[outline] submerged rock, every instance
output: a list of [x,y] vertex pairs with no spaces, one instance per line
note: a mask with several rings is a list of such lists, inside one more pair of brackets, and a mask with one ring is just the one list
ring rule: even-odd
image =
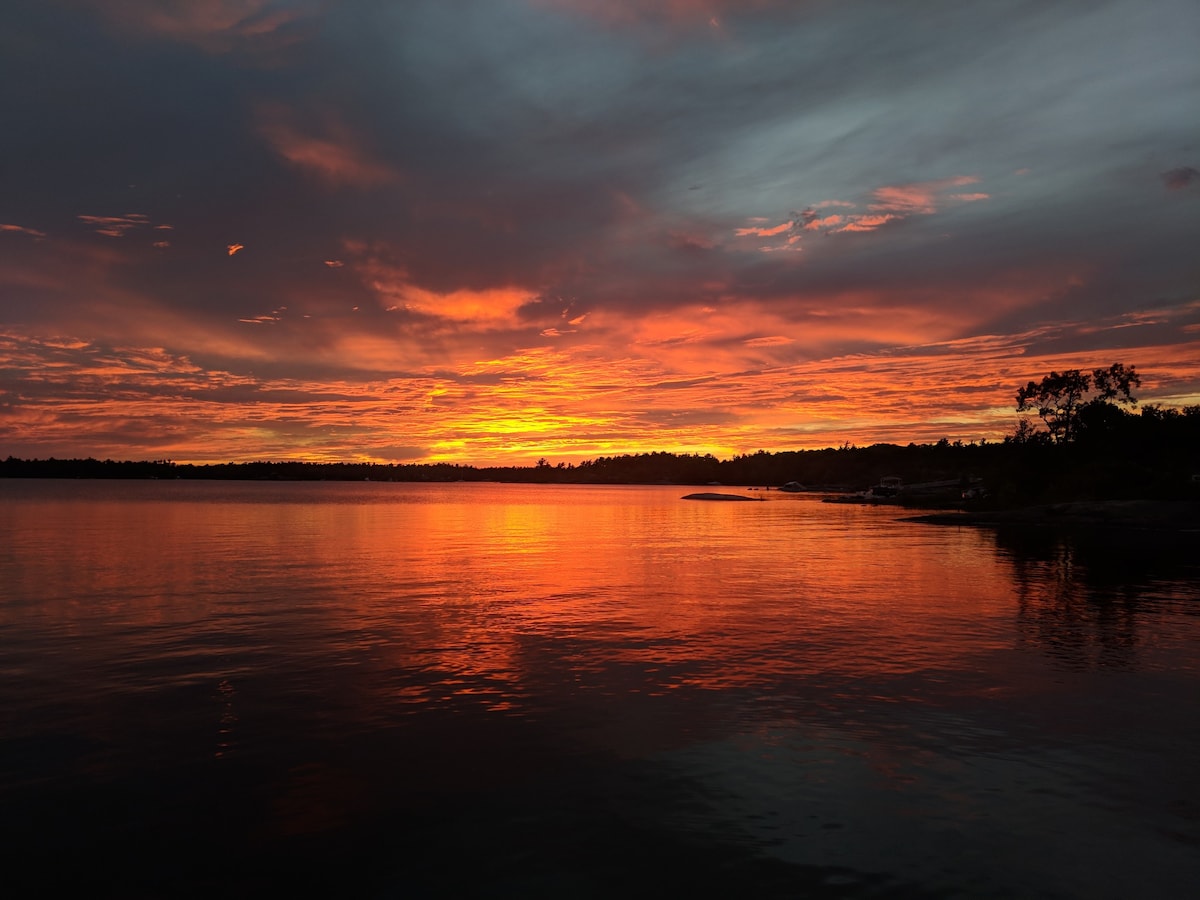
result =
[[686,495],[681,499],[690,500],[731,501],[752,501],[760,499],[741,495],[728,494],[711,492],[702,492]]

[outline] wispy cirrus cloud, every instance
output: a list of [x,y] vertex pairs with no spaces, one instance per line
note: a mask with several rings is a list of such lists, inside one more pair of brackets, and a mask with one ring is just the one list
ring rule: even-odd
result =
[[[974,184],[980,181],[979,176],[956,176],[934,181],[879,187],[872,192],[873,201],[870,205],[870,210],[903,215],[929,215],[937,212],[947,195],[948,190]],[[975,200],[988,198],[987,194],[952,194],[953,198],[960,200],[969,197]]]
[[[871,232],[887,225],[901,222],[913,216],[932,216],[950,204],[971,203],[990,199],[990,195],[982,192],[961,192],[953,190],[980,182],[979,176],[955,176],[932,181],[884,186],[873,189],[864,205],[842,200],[825,200],[809,205],[799,212],[793,212],[787,221],[773,225],[752,224],[733,229],[737,237],[753,236],[766,238],[784,236],[788,247],[798,243],[806,232],[819,232],[826,235]],[[759,249],[783,249],[784,245],[774,244]],[[838,209],[823,215],[822,210]],[[853,212],[865,206],[866,212]],[[752,221],[763,222],[770,221],[760,218]]]
[[96,233],[117,238],[123,237],[131,230],[148,226],[150,222],[146,215],[138,213],[130,213],[118,216],[77,215],[77,219],[86,225],[91,226]]
[[265,325],[280,322],[287,310],[287,306],[282,306],[273,310],[267,314],[262,314],[255,316],[239,318],[237,321],[248,324]]
[[9,223],[0,223],[0,232],[23,234],[37,238],[45,238],[46,234],[39,230],[27,227]]
[[739,228],[734,231],[737,236],[747,236],[770,237],[786,233],[795,227],[794,221],[787,221],[777,225],[771,226],[751,226]]
[[873,231],[891,222],[901,221],[905,216],[900,214],[888,213],[869,214],[850,216],[845,217],[844,224],[840,224],[828,229],[829,233],[848,232],[866,232]]

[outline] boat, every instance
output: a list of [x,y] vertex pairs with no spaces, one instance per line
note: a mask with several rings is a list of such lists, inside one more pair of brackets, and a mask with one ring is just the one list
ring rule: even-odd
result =
[[872,500],[886,500],[894,498],[900,494],[904,489],[902,477],[893,475],[881,477],[879,484],[872,486],[865,494],[866,498]]
[[900,494],[904,491],[903,479],[898,476],[883,476],[879,483],[863,490],[843,495],[825,498],[824,502],[837,503],[885,503],[898,502]]

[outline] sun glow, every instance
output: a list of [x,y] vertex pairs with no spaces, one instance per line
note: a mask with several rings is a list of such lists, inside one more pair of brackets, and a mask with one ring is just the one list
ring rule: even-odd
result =
[[1200,174],[1184,116],[1194,49],[1177,21],[1116,0],[1084,18],[1053,8],[940,17],[866,16],[852,4],[790,4],[769,0],[524,0],[503,4],[357,4],[224,0],[146,4],[125,0],[79,0],[79,17],[40,14],[37,2],[6,10],[24,92],[9,118],[0,164],[23,175],[6,186],[0,236],[0,455],[69,457],[499,462],[561,461],[654,450],[728,454],[881,442],[998,439],[1013,429],[1015,388],[1054,369],[1128,363],[1143,373],[1142,403],[1184,403],[1200,394],[1200,307],[1192,249]]

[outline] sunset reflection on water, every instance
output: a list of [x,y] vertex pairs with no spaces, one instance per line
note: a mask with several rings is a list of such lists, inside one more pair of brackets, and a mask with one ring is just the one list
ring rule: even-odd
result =
[[[685,503],[681,487],[21,482],[2,485],[0,561],[8,594],[0,608],[3,720],[10,832],[23,809],[53,827],[42,797],[56,796],[85,821],[103,784],[141,792],[122,829],[143,838],[213,825],[216,803],[241,823],[208,839],[235,858],[289,851],[297,841],[338,839],[308,864],[338,867],[345,840],[367,828],[418,843],[432,860],[453,852],[418,820],[457,832],[475,818],[548,846],[607,817],[648,817],[655,840],[716,841],[752,868],[772,859],[803,879],[837,865],[864,881],[1003,897],[1034,878],[1069,896],[1069,884],[1040,863],[1015,864],[1024,846],[1005,829],[1028,830],[1038,842],[1106,849],[1129,826],[1127,817],[1094,821],[1094,804],[1114,804],[1155,832],[1170,828],[1192,840],[1200,792],[1178,748],[1198,735],[1196,670],[1200,623],[1194,557],[1178,548],[1117,569],[1104,545],[906,523],[898,509],[820,503],[820,498],[758,491],[759,503]],[[1167,878],[1191,872],[1175,839],[1140,837],[1139,854]],[[373,873],[414,852],[372,844],[366,865]],[[1172,773],[1181,801],[1156,805],[1158,773]],[[958,840],[966,862],[935,865],[939,845]],[[1111,873],[1086,879],[1095,897],[1124,882]],[[472,849],[507,867],[512,847]],[[1004,849],[989,861],[970,848],[988,840]],[[192,810],[193,825],[181,825],[167,807]],[[93,838],[76,836],[72,849],[91,853]]]

